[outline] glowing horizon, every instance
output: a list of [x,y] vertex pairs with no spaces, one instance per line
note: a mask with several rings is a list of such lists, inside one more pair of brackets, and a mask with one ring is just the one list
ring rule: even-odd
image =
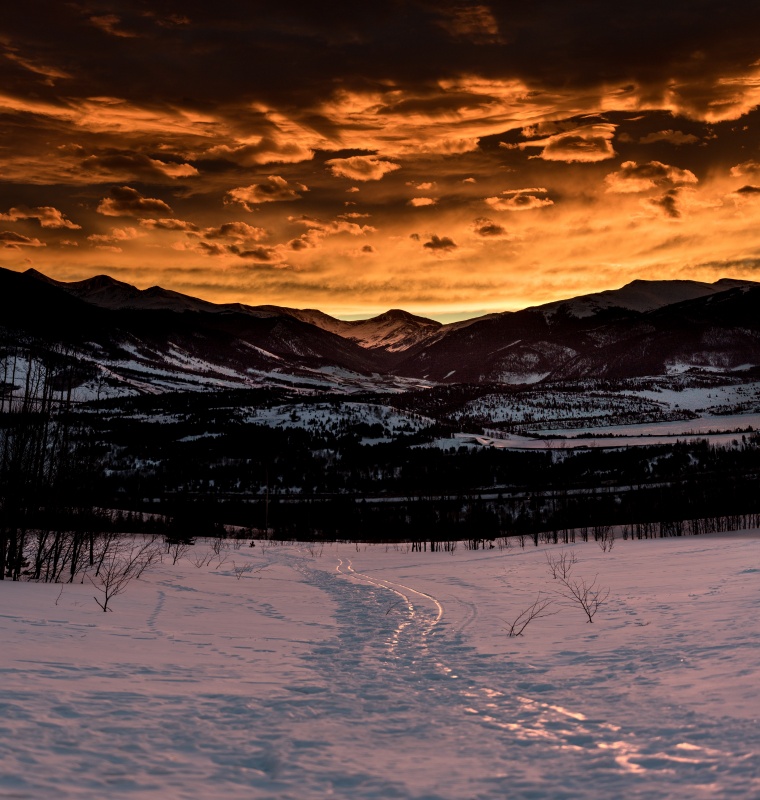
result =
[[106,0],[55,7],[35,1],[7,11],[1,46],[3,158],[0,168],[0,266],[22,271],[31,266],[59,280],[80,280],[102,272],[142,288],[155,284],[211,301],[316,308],[338,317],[370,317],[394,307],[449,321],[616,288],[638,278],[712,281],[724,277],[753,279],[760,264],[760,115],[760,46],[746,22],[758,13],[748,2],[611,10],[600,2],[586,3],[582,14],[557,0],[525,8],[478,2],[375,2],[362,9],[336,4],[320,8],[285,2],[274,7],[233,1],[221,9],[199,2],[165,2],[160,13]]

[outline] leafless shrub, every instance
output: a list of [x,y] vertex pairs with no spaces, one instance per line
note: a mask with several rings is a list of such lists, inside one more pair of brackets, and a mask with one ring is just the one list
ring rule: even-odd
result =
[[167,537],[165,540],[167,554],[172,558],[172,564],[176,565],[177,561],[188,553],[192,544],[189,540]]
[[577,562],[577,557],[574,551],[567,551],[563,550],[558,553],[551,553],[547,550],[545,553],[546,562],[553,579],[567,580],[573,567]]
[[267,565],[262,565],[258,566],[251,564],[237,565],[233,560],[232,564],[233,568],[233,572],[237,580],[239,580],[245,575],[261,572]]
[[219,556],[223,551],[227,549],[228,545],[226,541],[220,538],[216,538],[212,540],[212,550],[214,555]]
[[526,628],[533,620],[548,616],[554,615],[558,611],[548,610],[553,606],[555,602],[554,598],[544,595],[540,591],[535,601],[530,606],[525,609],[511,622],[506,621],[508,626],[506,629],[509,637],[514,637],[521,636]]
[[193,554],[188,555],[188,559],[195,567],[199,569],[210,564],[214,557],[213,551],[206,551],[199,555]]
[[613,549],[615,541],[615,532],[613,527],[608,525],[602,525],[600,526],[594,526],[594,534],[595,540],[604,553],[609,552]]
[[109,606],[111,599],[124,591],[132,580],[140,577],[145,570],[161,558],[161,554],[154,537],[139,544],[134,541],[119,540],[116,544],[109,547],[101,562],[95,577],[87,575],[93,586],[103,595],[101,600],[95,595],[94,599],[104,612],[112,610]]
[[308,552],[312,558],[321,557],[324,549],[324,542],[310,542],[306,544],[307,553]]
[[584,579],[559,578],[562,588],[556,593],[572,604],[577,605],[583,610],[589,623],[593,623],[593,618],[601,606],[608,598],[610,591],[609,587],[602,587],[597,584],[598,575],[590,582]]

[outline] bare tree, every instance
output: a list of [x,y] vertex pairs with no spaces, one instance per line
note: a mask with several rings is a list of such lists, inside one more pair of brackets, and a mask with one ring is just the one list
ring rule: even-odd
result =
[[608,587],[599,586],[597,582],[598,576],[590,582],[583,578],[575,579],[569,578],[559,578],[562,587],[557,593],[571,604],[579,606],[585,614],[589,623],[593,623],[593,618],[601,606],[608,598],[610,591]]
[[558,553],[552,553],[545,551],[546,562],[553,579],[566,580],[569,576],[573,566],[577,563],[577,557],[574,551],[567,551],[563,550]]
[[105,556],[100,563],[99,569],[94,577],[88,574],[89,579],[93,585],[102,595],[102,600],[95,595],[94,599],[104,612],[112,610],[109,605],[112,598],[122,593],[133,579],[139,578],[146,569],[161,558],[161,553],[154,537],[139,544],[134,541],[129,542],[122,540],[115,545],[110,546]]
[[536,599],[533,604],[525,609],[511,622],[507,622],[508,627],[506,629],[509,637],[514,637],[521,636],[526,628],[533,620],[553,615],[559,612],[553,610],[549,610],[555,602],[554,598],[548,596],[544,596],[539,592]]

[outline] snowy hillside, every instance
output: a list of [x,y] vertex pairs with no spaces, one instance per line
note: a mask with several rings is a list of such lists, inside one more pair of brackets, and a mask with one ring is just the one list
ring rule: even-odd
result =
[[[0,794],[9,797],[108,800],[164,798],[415,800],[561,800],[754,798],[759,796],[757,697],[759,532],[618,542],[610,553],[588,543],[481,551],[409,553],[409,546],[301,545],[230,548],[215,556],[209,543],[199,542],[174,566],[170,559],[127,586],[106,614],[95,604],[91,582],[58,585],[0,582],[3,728]],[[545,558],[564,552],[576,557],[572,573],[610,592],[589,625],[579,607],[559,595]],[[519,637],[509,638],[508,627],[539,595],[553,600],[549,616],[533,620]]]

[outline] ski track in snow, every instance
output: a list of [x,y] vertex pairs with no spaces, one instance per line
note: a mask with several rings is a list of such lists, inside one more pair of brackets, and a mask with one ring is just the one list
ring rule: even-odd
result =
[[[68,613],[48,603],[43,617],[24,610],[0,613],[0,635],[8,648],[0,661],[0,798],[352,798],[451,800],[491,798],[755,798],[760,796],[757,719],[712,716],[656,691],[654,678],[673,672],[688,682],[688,661],[732,659],[706,636],[694,648],[677,629],[651,648],[639,640],[601,650],[566,649],[557,653],[561,668],[540,654],[486,652],[470,635],[489,612],[483,601],[468,599],[457,570],[486,560],[468,553],[425,576],[429,564],[398,561],[378,568],[366,554],[354,562],[345,552],[316,559],[298,547],[271,547],[250,556],[267,578],[241,580],[223,563],[199,583],[191,570],[176,576],[169,567],[144,588],[131,616]],[[737,579],[715,576],[689,602],[712,602]],[[635,596],[618,600],[610,612],[644,626]],[[645,686],[651,675],[653,692],[639,692],[635,709],[625,695],[630,682]],[[74,612],[89,596],[67,586]],[[524,553],[490,554],[490,564],[510,562]],[[106,634],[112,654],[87,644]],[[59,587],[24,585],[21,589],[43,591],[54,598]],[[255,616],[259,633],[252,637],[247,620]],[[677,602],[659,608],[678,612]],[[498,591],[494,580],[482,592]]]

